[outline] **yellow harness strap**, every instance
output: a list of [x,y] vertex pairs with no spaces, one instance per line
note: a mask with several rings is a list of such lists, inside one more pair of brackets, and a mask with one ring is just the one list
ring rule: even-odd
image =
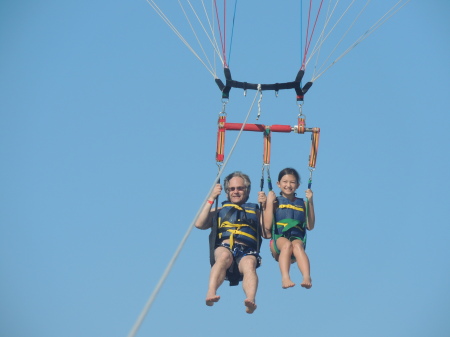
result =
[[284,205],[279,205],[279,208],[287,208],[292,209],[298,211],[304,212],[304,208],[302,207],[297,206],[289,204],[282,204]]
[[[230,233],[230,238],[229,236],[230,244],[230,249],[232,249],[234,245],[234,235],[241,235],[246,236],[250,238],[256,242],[256,237],[248,233],[244,232],[240,230],[242,227],[249,227],[253,229],[254,228],[246,224],[234,224],[227,221],[220,225],[220,228],[231,228],[226,230],[226,231]],[[223,233],[219,233],[219,239],[221,238]]]
[[[257,241],[256,237],[248,233],[244,232],[240,230],[242,227],[249,227],[253,229],[256,233],[256,229],[251,226],[247,224],[235,224],[228,221],[223,221],[225,222],[221,223],[221,218],[218,219],[220,226],[219,224],[219,228],[230,228],[226,230],[226,231],[230,233],[230,238],[229,236],[230,244],[230,249],[232,249],[234,245],[234,235],[241,235],[246,236],[257,242]],[[229,206],[248,213],[256,214],[256,212],[252,210],[246,210],[239,206],[234,204],[224,204],[223,207]],[[221,238],[223,233],[219,233],[219,239]]]

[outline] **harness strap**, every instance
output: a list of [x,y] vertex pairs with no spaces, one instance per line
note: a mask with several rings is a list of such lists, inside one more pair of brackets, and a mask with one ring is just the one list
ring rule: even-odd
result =
[[[234,245],[234,236],[237,235],[247,236],[248,237],[255,241],[256,244],[258,239],[254,236],[248,233],[244,232],[239,229],[242,227],[249,227],[256,231],[253,227],[245,224],[234,224],[227,221],[228,222],[224,222],[223,221],[219,228],[231,228],[225,231],[230,233],[229,239],[230,241],[230,249],[233,249]],[[223,233],[219,233],[218,237],[221,238],[223,235]]]
[[276,253],[279,254],[280,254],[280,252],[276,244],[277,239],[282,236],[278,234],[277,235],[275,217],[273,217],[272,230],[272,237],[273,247]]
[[303,229],[299,221],[294,219],[283,219],[276,223],[277,226],[282,226],[283,228],[282,233],[286,232],[292,228],[297,228],[303,231],[304,231],[304,227]]
[[[217,206],[216,208],[217,211],[213,221],[213,224],[209,238],[210,254],[210,262],[211,266],[214,265],[215,261],[214,252],[217,240],[218,234],[219,221],[221,220],[218,216],[219,212]],[[224,217],[223,220],[228,222],[229,218],[238,210],[235,208],[231,208]]]
[[[293,228],[297,228],[302,231],[305,232],[305,238],[301,240],[305,243],[306,243],[306,232],[305,228],[307,228],[307,220],[306,218],[305,222],[301,223],[297,220],[287,218],[289,219],[283,219],[277,222],[273,221],[272,231],[273,247],[276,253],[280,255],[280,252],[276,244],[277,239],[283,236],[283,234],[279,234],[277,233],[278,231],[276,230],[277,226],[281,226],[285,228],[282,229],[282,233],[284,233]],[[294,208],[292,205],[281,205],[278,207],[285,206],[291,206],[293,207],[284,207],[287,208]],[[306,208],[306,213],[307,211],[307,206]],[[299,209],[303,210],[302,208]]]
[[281,204],[283,205],[279,205],[278,208],[286,208],[291,209],[302,212],[303,211],[305,210],[301,207],[295,205],[287,204]]

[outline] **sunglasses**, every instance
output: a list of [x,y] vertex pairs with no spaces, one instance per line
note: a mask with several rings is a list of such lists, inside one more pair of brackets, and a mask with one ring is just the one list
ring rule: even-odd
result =
[[245,189],[247,188],[243,186],[239,186],[237,187],[232,187],[228,188],[228,192],[232,192],[236,190],[241,191],[247,190]]

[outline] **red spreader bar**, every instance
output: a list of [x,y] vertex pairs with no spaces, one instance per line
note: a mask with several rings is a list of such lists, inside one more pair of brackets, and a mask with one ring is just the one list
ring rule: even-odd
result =
[[[309,165],[311,168],[315,168],[318,150],[320,132],[320,128],[306,128],[304,118],[298,118],[298,124],[294,126],[284,125],[273,125],[269,126],[262,124],[245,124],[242,131],[263,132],[264,134],[264,145],[263,160],[264,164],[270,164],[271,134],[273,132],[289,133],[292,132],[302,134],[306,132],[312,132],[312,141],[309,161]],[[244,123],[226,123],[226,116],[222,115],[219,117],[217,138],[216,159],[217,162],[223,162],[224,158],[224,154],[225,132],[228,130],[240,131]]]

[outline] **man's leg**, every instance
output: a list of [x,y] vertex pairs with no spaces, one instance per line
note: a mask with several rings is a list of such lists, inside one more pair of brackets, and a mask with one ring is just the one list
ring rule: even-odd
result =
[[246,296],[244,303],[246,307],[246,312],[250,314],[256,310],[256,305],[255,301],[256,293],[258,285],[258,277],[256,271],[257,262],[256,257],[251,255],[247,255],[242,258],[239,263],[239,270],[242,275],[243,273],[243,289]]
[[208,291],[206,297],[206,305],[213,306],[215,302],[219,302],[220,296],[216,295],[217,290],[223,282],[225,278],[226,274],[226,270],[230,267],[233,261],[233,257],[230,251],[226,248],[221,246],[216,248],[214,252],[215,258],[215,264],[211,268],[210,274]]

